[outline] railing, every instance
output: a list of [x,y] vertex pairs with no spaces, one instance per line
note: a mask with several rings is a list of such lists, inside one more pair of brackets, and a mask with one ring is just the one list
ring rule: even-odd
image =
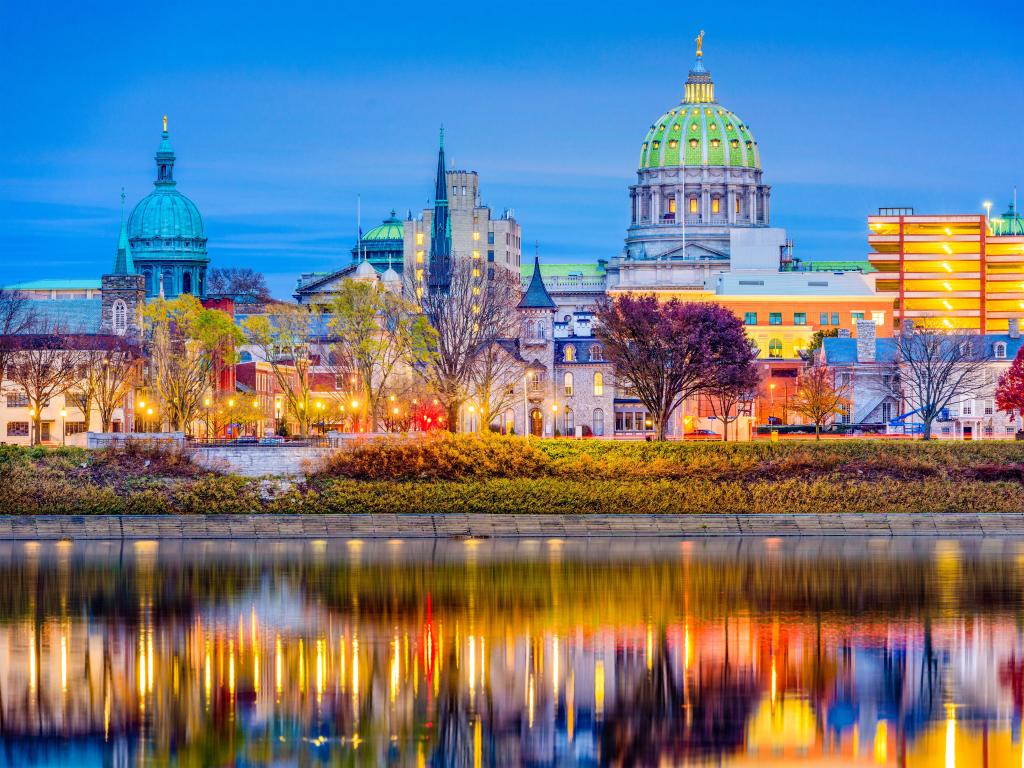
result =
[[278,447],[292,447],[335,448],[343,446],[348,440],[342,437],[318,435],[311,435],[306,437],[296,436],[283,437],[277,436],[269,437],[241,436],[233,438],[215,437],[187,437],[187,444],[200,448],[213,447],[248,447],[255,448]]

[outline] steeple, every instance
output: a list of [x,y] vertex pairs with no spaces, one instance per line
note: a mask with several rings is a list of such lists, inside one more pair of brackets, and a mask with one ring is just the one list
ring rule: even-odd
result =
[[154,184],[158,186],[172,186],[176,184],[173,178],[173,168],[175,160],[175,155],[170,143],[167,125],[167,115],[163,116],[163,129],[161,137],[161,143],[155,157],[157,168],[157,176]]
[[440,132],[438,159],[435,182],[435,194],[431,238],[429,269],[429,285],[431,289],[447,289],[451,279],[451,233],[444,148],[444,130],[442,125]]
[[121,196],[121,210],[120,233],[112,274],[134,274],[135,270],[128,239],[127,224],[125,220],[124,213],[125,193],[122,187]]
[[702,30],[695,40],[697,45],[696,50],[695,61],[689,72],[685,85],[685,92],[682,103],[687,104],[710,103],[715,102],[714,86],[710,73],[705,67],[703,61],[703,45],[704,31]]
[[557,306],[547,290],[542,278],[539,262],[539,253],[535,253],[534,270],[528,287],[518,305],[518,309],[539,309],[554,310]]

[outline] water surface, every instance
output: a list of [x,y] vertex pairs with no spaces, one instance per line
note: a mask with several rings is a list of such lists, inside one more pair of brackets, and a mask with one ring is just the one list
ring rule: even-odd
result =
[[1024,541],[1009,539],[719,539],[701,540],[580,540],[147,542],[0,544],[0,765],[409,765],[413,766],[618,765],[802,765],[1022,766],[1021,713],[1024,696]]

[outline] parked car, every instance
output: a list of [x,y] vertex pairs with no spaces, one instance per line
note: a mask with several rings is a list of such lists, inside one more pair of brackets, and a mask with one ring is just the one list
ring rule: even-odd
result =
[[692,431],[684,433],[684,439],[703,440],[720,440],[722,435],[708,429],[697,429]]
[[259,445],[283,445],[285,442],[285,438],[276,434],[271,436],[265,436],[259,439]]
[[254,436],[242,436],[235,438],[232,442],[233,445],[259,445],[259,439]]

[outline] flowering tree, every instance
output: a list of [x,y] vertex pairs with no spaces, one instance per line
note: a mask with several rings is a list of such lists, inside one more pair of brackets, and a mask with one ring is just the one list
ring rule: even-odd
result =
[[851,388],[849,382],[840,380],[826,364],[807,367],[800,375],[791,408],[814,423],[816,440],[820,440],[821,427],[831,418],[849,404]]
[[1000,377],[995,394],[996,407],[1000,410],[1008,412],[1015,410],[1024,414],[1024,346],[1022,346],[1010,368]]
[[606,359],[615,365],[616,376],[632,385],[654,421],[658,441],[664,440],[669,419],[682,401],[710,385],[717,365],[733,358],[737,346],[750,346],[732,312],[717,304],[670,302],[661,303],[652,295],[635,296],[626,294],[600,304],[595,315],[597,323],[596,335],[602,342]]

